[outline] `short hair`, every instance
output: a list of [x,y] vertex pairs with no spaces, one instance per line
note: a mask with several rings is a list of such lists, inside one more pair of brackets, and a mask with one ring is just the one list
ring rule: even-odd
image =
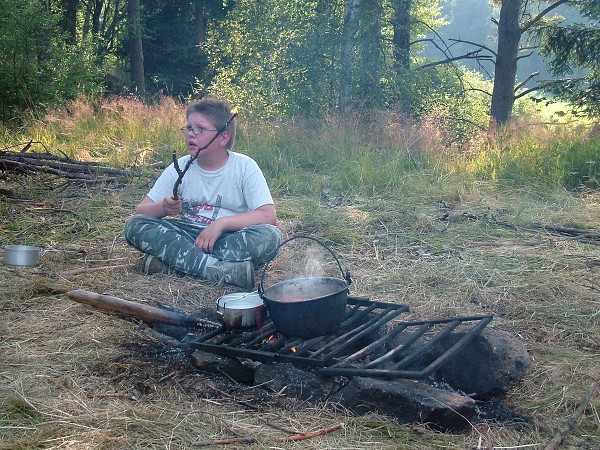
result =
[[198,113],[203,115],[218,131],[228,123],[228,124],[224,131],[228,131],[231,136],[227,145],[227,149],[231,149],[234,145],[236,134],[236,120],[232,120],[232,106],[228,101],[212,97],[207,97],[198,102],[192,103],[186,108],[186,120],[193,113]]

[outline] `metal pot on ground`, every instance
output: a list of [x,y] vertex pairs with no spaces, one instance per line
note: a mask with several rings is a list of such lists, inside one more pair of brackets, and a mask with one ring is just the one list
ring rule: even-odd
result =
[[8,266],[19,267],[35,267],[39,265],[40,257],[46,252],[39,247],[26,245],[5,245],[4,250],[3,263]]
[[267,311],[263,302],[257,292],[246,292],[244,293],[235,293],[224,295],[216,300],[217,310],[219,318],[227,328],[236,329],[253,329],[261,327],[266,320],[267,316]]
[[342,273],[343,279],[332,277],[304,277],[287,280],[277,283],[265,289],[264,287],[265,267],[259,285],[258,292],[263,301],[276,328],[280,333],[288,337],[308,338],[332,334],[338,330],[343,320],[347,302],[348,289],[351,282],[350,272],[344,272],[338,259],[334,253],[317,239],[307,236],[296,236],[282,243],[278,248],[294,239],[301,238],[311,239],[326,248],[334,257]]
[[4,250],[3,261],[4,265],[15,267],[35,267],[39,265],[40,259],[41,257],[50,252],[57,252],[65,254],[72,253],[86,253],[81,250],[70,250],[48,249],[43,249],[37,246],[23,245],[5,245]]

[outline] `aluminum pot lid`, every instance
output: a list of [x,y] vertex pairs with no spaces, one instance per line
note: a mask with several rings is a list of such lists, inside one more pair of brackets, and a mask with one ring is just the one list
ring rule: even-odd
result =
[[225,295],[221,297],[217,300],[217,304],[219,308],[242,309],[248,309],[263,305],[264,304],[262,299],[257,292],[242,292],[240,293],[234,293]]

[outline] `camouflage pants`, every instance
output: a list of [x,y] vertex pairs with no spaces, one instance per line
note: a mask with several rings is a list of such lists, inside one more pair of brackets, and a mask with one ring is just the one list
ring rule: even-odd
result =
[[125,238],[130,245],[144,253],[153,255],[177,271],[205,278],[207,266],[219,260],[232,262],[247,261],[252,261],[256,266],[267,262],[275,257],[275,252],[282,240],[282,234],[277,227],[266,224],[251,225],[236,232],[226,232],[215,242],[213,253],[207,254],[193,244],[195,239],[207,225],[194,223],[178,219],[163,219],[145,215],[137,215],[129,219],[125,225]]

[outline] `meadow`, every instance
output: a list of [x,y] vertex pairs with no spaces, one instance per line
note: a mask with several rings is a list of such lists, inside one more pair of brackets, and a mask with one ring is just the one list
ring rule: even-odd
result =
[[351,449],[383,448],[430,449],[544,448],[560,432],[564,433],[563,449],[596,449],[600,447],[600,393],[592,388],[600,379],[600,129],[592,124],[573,122],[557,125],[532,117],[515,121],[509,128],[473,132],[459,137],[433,117],[414,121],[399,113],[349,114],[313,123],[310,119],[265,123],[240,114],[236,151],[251,155],[263,169],[275,199],[280,227],[287,238],[301,233],[317,237],[333,249],[353,275],[352,295],[409,305],[415,318],[494,314],[491,326],[522,338],[532,357],[532,365],[522,382],[498,401],[527,418],[528,422],[481,421],[462,432],[439,432],[424,424],[403,424],[376,414],[356,416],[334,404],[310,404],[234,383],[224,377],[197,371],[183,352],[160,341],[144,324],[105,313],[68,300],[66,291],[84,289],[143,303],[192,311],[213,305],[216,298],[235,289],[188,278],[140,274],[139,255],[124,242],[122,226],[172,155],[186,152],[179,129],[184,123],[184,106],[168,98],[148,107],[133,99],[117,98],[100,101],[78,100],[41,118],[27,118],[19,128],[0,128],[0,150],[18,151],[31,141],[30,151],[43,151],[131,171],[132,176],[118,184],[76,184],[48,174],[26,175],[7,170],[0,175],[0,244],[30,244],[53,250],[45,254],[39,267],[24,270],[1,266],[0,311],[0,449],[194,448],[193,442],[246,435],[258,438],[251,448],[271,448],[283,428],[308,432],[343,422],[345,428],[311,440],[277,444],[277,448]]

